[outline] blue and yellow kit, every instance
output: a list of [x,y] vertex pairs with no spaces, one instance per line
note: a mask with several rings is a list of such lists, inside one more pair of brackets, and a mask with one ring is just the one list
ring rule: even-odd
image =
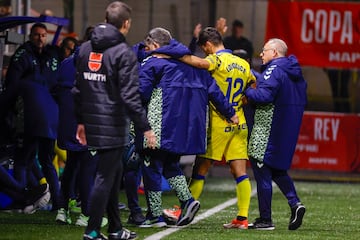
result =
[[247,141],[248,131],[242,105],[241,97],[243,97],[245,88],[250,81],[254,81],[255,79],[250,70],[250,66],[247,61],[232,54],[231,50],[224,49],[219,51],[214,54],[209,55],[205,58],[210,64],[208,70],[212,75],[221,90],[232,105],[239,119],[239,125],[234,125],[226,121],[227,120],[217,112],[214,106],[210,105],[209,118],[210,127],[209,127],[207,151],[205,155],[201,156],[209,159],[221,161],[223,157],[228,161],[239,159],[248,159],[247,150]]

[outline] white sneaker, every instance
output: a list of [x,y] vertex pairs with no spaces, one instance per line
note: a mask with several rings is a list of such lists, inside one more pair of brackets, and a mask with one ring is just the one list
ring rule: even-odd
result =
[[69,212],[64,209],[65,208],[61,208],[57,211],[57,215],[55,221],[56,219],[56,222],[63,224],[71,224],[72,222],[72,220],[71,220]]
[[48,184],[43,184],[36,188],[35,192],[33,197],[32,197],[34,202],[27,206],[23,209],[23,213],[27,214],[31,214],[35,212],[36,210],[45,206],[49,201],[51,196],[49,191]]
[[[85,227],[89,224],[88,223],[89,217],[88,217],[81,213],[78,218],[75,224],[75,225]],[[103,217],[102,220],[101,227],[103,227],[107,225],[108,223],[108,219],[105,217]]]

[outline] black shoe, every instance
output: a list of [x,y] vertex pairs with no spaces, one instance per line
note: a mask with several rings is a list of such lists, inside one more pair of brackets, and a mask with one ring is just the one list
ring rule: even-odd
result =
[[265,230],[273,230],[275,229],[275,225],[273,224],[271,220],[261,219],[263,218],[257,218],[254,223],[251,223],[248,225],[248,229]]
[[140,212],[135,212],[137,213],[131,213],[129,216],[128,221],[127,223],[129,224],[140,225],[145,222],[146,219],[144,215]]
[[129,230],[125,228],[123,228],[123,229],[115,233],[109,233],[109,240],[122,240],[131,239],[135,239],[137,238],[137,234],[136,233]]
[[178,226],[182,226],[190,224],[193,220],[196,214],[200,208],[200,202],[192,198],[186,202],[185,207],[182,209],[181,214],[178,221],[176,225]]
[[299,203],[295,204],[297,205],[291,208],[291,215],[289,224],[288,229],[291,230],[295,230],[299,228],[301,226],[302,222],[306,209],[304,205],[299,202]]
[[105,235],[101,233],[97,233],[94,231],[92,231],[92,232],[88,234],[84,234],[83,236],[83,240],[108,240],[108,239]]

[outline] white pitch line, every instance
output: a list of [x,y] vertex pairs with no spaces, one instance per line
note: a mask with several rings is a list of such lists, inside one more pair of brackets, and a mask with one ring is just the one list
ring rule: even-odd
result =
[[[179,227],[169,228],[160,232],[153,234],[143,240],[159,240],[164,237],[169,235],[190,225],[198,222],[224,209],[233,205],[237,202],[237,198],[233,198],[221,204],[216,206],[197,216],[194,219],[189,225],[183,227]],[[251,197],[252,197],[257,193],[256,188],[251,192]]]

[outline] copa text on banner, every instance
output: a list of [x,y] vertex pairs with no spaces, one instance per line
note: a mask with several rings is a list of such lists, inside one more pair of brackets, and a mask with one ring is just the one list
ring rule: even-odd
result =
[[298,58],[301,65],[306,66],[346,68],[360,68],[360,2],[328,2],[298,1],[270,0],[268,6],[266,40],[275,37],[283,39],[288,44],[289,50],[289,54],[295,54]]

